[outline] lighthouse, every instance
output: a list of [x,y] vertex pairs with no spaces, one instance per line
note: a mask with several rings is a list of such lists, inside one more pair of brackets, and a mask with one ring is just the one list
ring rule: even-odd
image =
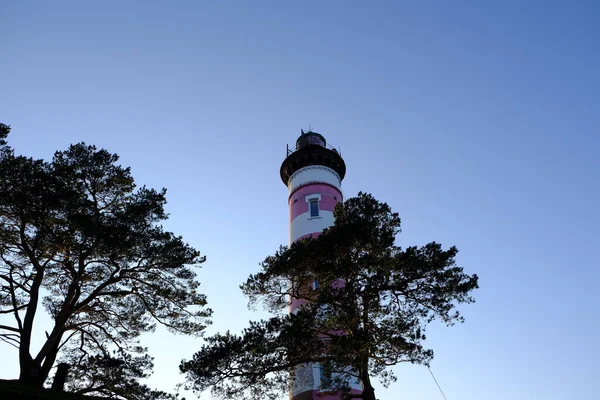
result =
[[[288,188],[289,222],[289,243],[309,237],[317,237],[324,229],[334,224],[334,209],[337,203],[343,201],[341,183],[346,173],[346,166],[339,150],[327,144],[325,137],[317,132],[309,131],[302,131],[293,148],[287,148],[286,157],[280,168],[281,179]],[[320,391],[321,383],[330,381],[331,377],[324,376],[325,372],[318,363],[307,363],[295,367],[293,379],[290,383],[290,400],[338,400],[341,396],[334,393]],[[304,304],[303,300],[291,299],[289,312],[294,313]],[[356,394],[363,390],[359,381],[351,381],[349,389]],[[315,289],[319,283],[315,281],[311,283]]]

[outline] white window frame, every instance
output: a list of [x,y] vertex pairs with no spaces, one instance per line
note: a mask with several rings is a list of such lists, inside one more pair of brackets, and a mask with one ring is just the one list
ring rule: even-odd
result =
[[[308,204],[308,211],[309,219],[322,218],[320,215],[320,208],[321,194],[314,194],[310,195],[307,195],[305,199]],[[317,206],[317,214],[316,216],[312,216],[311,211],[311,204],[312,202],[316,202]]]

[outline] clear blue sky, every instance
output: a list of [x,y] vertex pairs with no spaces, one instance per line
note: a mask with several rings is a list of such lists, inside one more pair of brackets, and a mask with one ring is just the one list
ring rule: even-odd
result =
[[[87,141],[120,154],[122,163],[131,166],[138,183],[168,188],[170,219],[166,225],[209,257],[199,275],[215,314],[210,332],[239,329],[262,314],[249,312],[238,287],[263,258],[288,241],[286,189],[277,174],[287,146],[309,125],[340,147],[349,169],[343,187],[347,198],[363,190],[390,204],[403,218],[402,245],[421,244],[434,240],[460,248],[459,264],[482,279],[476,304],[462,308],[468,322],[448,329],[434,324],[429,330],[429,343],[437,353],[432,368],[449,400],[600,399],[598,357],[599,320],[600,130],[600,3],[593,1],[426,1],[402,2],[304,1],[0,1],[0,8],[0,121],[13,126],[10,142],[19,153],[45,158],[74,142]],[[179,379],[177,365],[203,342],[159,333],[144,339],[158,364],[150,384],[169,390]],[[390,389],[377,389],[380,400],[435,400],[443,398],[425,368],[411,365],[396,368],[399,379]],[[0,348],[0,378],[16,376],[16,354],[4,346]]]

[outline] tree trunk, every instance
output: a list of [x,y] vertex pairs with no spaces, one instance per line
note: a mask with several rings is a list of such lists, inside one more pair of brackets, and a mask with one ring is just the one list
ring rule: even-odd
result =
[[373,386],[369,386],[368,388],[365,387],[363,391],[363,400],[376,400],[376,399]]
[[362,380],[363,387],[362,400],[376,400],[375,393],[374,394],[375,391],[370,381],[370,376],[369,378],[368,374],[364,374]]
[[31,341],[34,319],[36,314],[39,300],[39,293],[44,275],[44,270],[27,244],[27,240],[25,236],[25,224],[23,223],[20,227],[21,244],[24,248],[26,254],[30,260],[34,268],[36,273],[31,285],[29,303],[27,307],[23,321],[23,326],[20,335],[19,354],[20,372],[19,381],[24,384],[37,387],[41,387],[44,383],[45,377],[41,378],[41,365],[33,359],[30,353]]
[[36,386],[42,386],[48,377],[51,370],[56,360],[61,340],[64,333],[64,327],[69,317],[71,316],[73,308],[72,304],[76,302],[77,299],[75,295],[76,291],[76,283],[72,282],[69,288],[66,298],[58,315],[55,320],[55,325],[51,332],[47,337],[46,341],[35,358],[31,360],[30,365],[35,368],[34,379]]
[[[21,334],[19,349],[19,354],[20,372],[19,381],[24,384],[39,387],[41,387],[45,378],[41,378],[41,367],[40,363],[34,360],[30,353],[31,337],[32,336],[33,322],[37,307],[39,287],[40,283],[36,278],[33,286],[29,305],[27,309]],[[37,275],[42,275],[41,273]]]
[[46,354],[45,358],[34,359],[27,353],[22,354],[20,358],[20,374],[19,381],[25,385],[37,387],[42,387],[48,376],[57,357],[60,342],[61,334]]
[[52,347],[47,355],[42,362],[41,367],[40,373],[43,378],[45,382],[53,366],[58,354],[59,347],[60,341],[60,337],[59,340],[55,342],[54,346]]
[[[368,351],[361,357],[361,362],[362,366],[361,371],[361,377],[363,388],[363,400],[376,400],[374,389],[371,383],[369,373],[369,354]],[[371,326],[369,318],[370,308],[370,299],[364,293],[361,297],[363,310],[362,311],[363,335],[364,335],[367,348],[370,344],[369,339],[369,333]]]
[[34,361],[28,353],[24,358],[21,356],[20,363],[20,371],[19,382],[27,386],[38,387],[42,387],[46,377],[42,377],[41,366]]

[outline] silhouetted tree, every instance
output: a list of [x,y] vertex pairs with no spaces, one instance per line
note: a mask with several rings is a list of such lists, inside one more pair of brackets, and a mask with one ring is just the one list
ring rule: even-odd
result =
[[75,361],[76,369],[70,373],[71,378],[67,383],[66,387],[67,391],[83,394],[95,394],[110,397],[124,398],[130,400],[159,400],[176,399],[177,396],[165,392],[152,389],[144,384],[140,383],[140,379],[149,377],[153,368],[152,358],[146,354],[135,356],[127,352],[115,351],[105,354],[100,354],[87,357],[80,362],[76,360],[77,352],[65,351],[65,360]]
[[[400,219],[387,204],[377,201],[370,195],[360,193],[358,197],[349,199],[335,209],[335,224],[316,238],[304,240],[282,248],[274,255],[266,258],[259,273],[250,276],[242,288],[252,304],[261,303],[277,315],[267,321],[254,322],[238,336],[228,332],[207,338],[207,344],[188,361],[181,361],[180,370],[185,373],[191,388],[201,391],[211,387],[214,395],[224,398],[249,399],[275,399],[288,389],[290,374],[295,379],[296,366],[306,363],[320,363],[326,378],[320,382],[322,391],[341,391],[345,398],[376,399],[370,378],[377,377],[386,385],[396,380],[389,367],[401,362],[429,364],[434,352],[423,347],[425,326],[436,317],[449,325],[463,320],[456,308],[457,303],[470,303],[474,301],[470,294],[478,285],[478,276],[465,274],[462,268],[455,265],[456,247],[443,250],[435,241],[421,248],[411,247],[403,249],[395,245],[395,239],[400,230]],[[296,314],[285,314],[291,298],[307,301]],[[360,395],[346,390],[350,381],[362,383],[363,391]]]
[[6,140],[5,140],[10,132],[10,126],[0,123],[0,146],[2,146],[6,145]]
[[[19,381],[26,385],[42,387],[59,355],[71,364],[71,370],[85,392],[113,393],[129,398],[150,398],[124,394],[124,388],[139,385],[133,381],[148,374],[152,364],[144,349],[138,345],[137,339],[143,333],[152,331],[158,323],[175,333],[197,335],[204,329],[211,313],[191,267],[205,261],[201,254],[172,233],[164,230],[159,223],[168,218],[164,210],[166,189],[158,191],[144,187],[136,188],[130,169],[117,165],[118,155],[82,143],[70,146],[68,150],[56,152],[51,162],[16,155],[4,142],[0,159],[0,314],[4,314],[0,327],[0,340],[18,349],[20,366]],[[53,326],[44,334],[33,329],[42,307],[50,316]],[[34,353],[30,344],[35,334],[45,337],[41,348]],[[3,124],[0,128],[0,140],[6,137],[10,128]]]

